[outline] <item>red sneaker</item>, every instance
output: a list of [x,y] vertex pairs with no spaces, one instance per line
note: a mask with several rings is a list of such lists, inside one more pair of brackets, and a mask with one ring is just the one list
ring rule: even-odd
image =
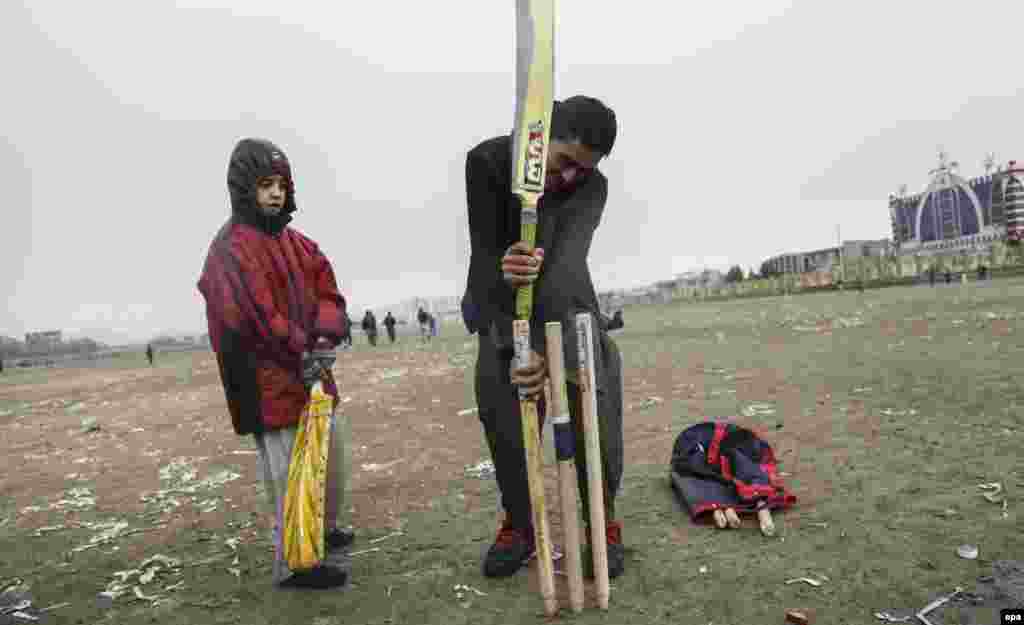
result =
[[486,554],[483,569],[484,575],[488,577],[506,577],[515,574],[529,559],[535,548],[534,532],[532,528],[517,528],[512,526],[510,520],[506,518],[498,532],[495,541]]

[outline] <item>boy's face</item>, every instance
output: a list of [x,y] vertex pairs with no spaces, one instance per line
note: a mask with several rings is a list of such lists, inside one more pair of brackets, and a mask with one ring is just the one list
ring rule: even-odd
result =
[[279,214],[284,206],[287,195],[287,187],[285,179],[282,175],[274,175],[263,177],[258,180],[256,186],[256,198],[258,208],[263,215],[268,216],[275,216]]
[[590,172],[596,168],[602,155],[577,141],[567,142],[555,139],[550,142],[548,153],[545,191],[554,192],[570,190],[582,183]]

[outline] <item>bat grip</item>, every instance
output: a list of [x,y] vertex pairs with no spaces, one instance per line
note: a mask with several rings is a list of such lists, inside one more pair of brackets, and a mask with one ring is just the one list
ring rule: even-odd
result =
[[[537,216],[537,198],[530,193],[521,198],[520,239],[532,248],[536,242]],[[517,289],[516,298],[516,318],[529,320],[532,314],[533,300],[533,283]]]
[[[518,288],[516,294],[516,319],[530,319],[532,314],[533,302],[534,284],[532,283]],[[523,232],[523,240],[532,247],[535,242],[535,225],[524,224],[522,228]],[[531,236],[527,237],[527,230]]]
[[529,320],[532,314],[533,302],[533,296],[534,284],[528,284],[528,285],[517,288],[515,305],[516,309],[516,319],[522,319]]
[[575,458],[575,433],[571,424],[553,424],[556,458],[559,461],[566,461]]

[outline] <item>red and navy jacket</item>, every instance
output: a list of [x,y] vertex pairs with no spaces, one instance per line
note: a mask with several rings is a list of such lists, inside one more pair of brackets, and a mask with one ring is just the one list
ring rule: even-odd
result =
[[[332,266],[315,242],[288,225],[295,210],[294,183],[286,155],[270,142],[245,138],[234,148],[227,176],[233,214],[212,241],[197,289],[204,295],[211,345],[216,355],[234,430],[240,435],[295,425],[310,396],[301,379],[301,357],[321,336],[336,346],[347,332],[346,301],[339,291]],[[280,215],[265,217],[256,209],[256,183],[259,178],[278,173],[287,180],[287,199]],[[334,380],[328,376],[327,391],[337,396]]]
[[776,457],[770,444],[752,431],[724,420],[697,423],[679,434],[673,447],[670,471],[680,478],[674,485],[695,519],[719,508],[731,507],[741,511],[752,511],[763,505],[773,509],[791,507],[797,500],[780,479]]

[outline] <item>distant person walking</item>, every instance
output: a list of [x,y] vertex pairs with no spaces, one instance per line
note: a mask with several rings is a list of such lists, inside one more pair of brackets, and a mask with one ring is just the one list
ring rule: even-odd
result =
[[438,326],[436,317],[433,314],[429,315],[430,333],[431,337],[438,337]]
[[607,330],[610,331],[622,329],[624,327],[624,323],[622,310],[617,310],[611,318],[607,320]]
[[396,325],[396,320],[389,311],[383,321],[390,341],[393,345],[396,339],[395,327]]
[[369,342],[371,346],[376,346],[377,336],[378,331],[376,318],[371,311],[367,310],[362,321],[362,328],[366,334]]
[[340,338],[340,345],[350,348],[352,347],[352,335],[351,331],[352,325],[352,320],[350,316],[346,312],[346,322],[344,331]]
[[417,320],[419,324],[421,340],[424,342],[428,342],[430,337],[429,332],[429,314],[420,306],[417,316]]
[[151,344],[148,344],[146,350],[146,356],[150,366],[153,366],[154,362],[154,351]]

